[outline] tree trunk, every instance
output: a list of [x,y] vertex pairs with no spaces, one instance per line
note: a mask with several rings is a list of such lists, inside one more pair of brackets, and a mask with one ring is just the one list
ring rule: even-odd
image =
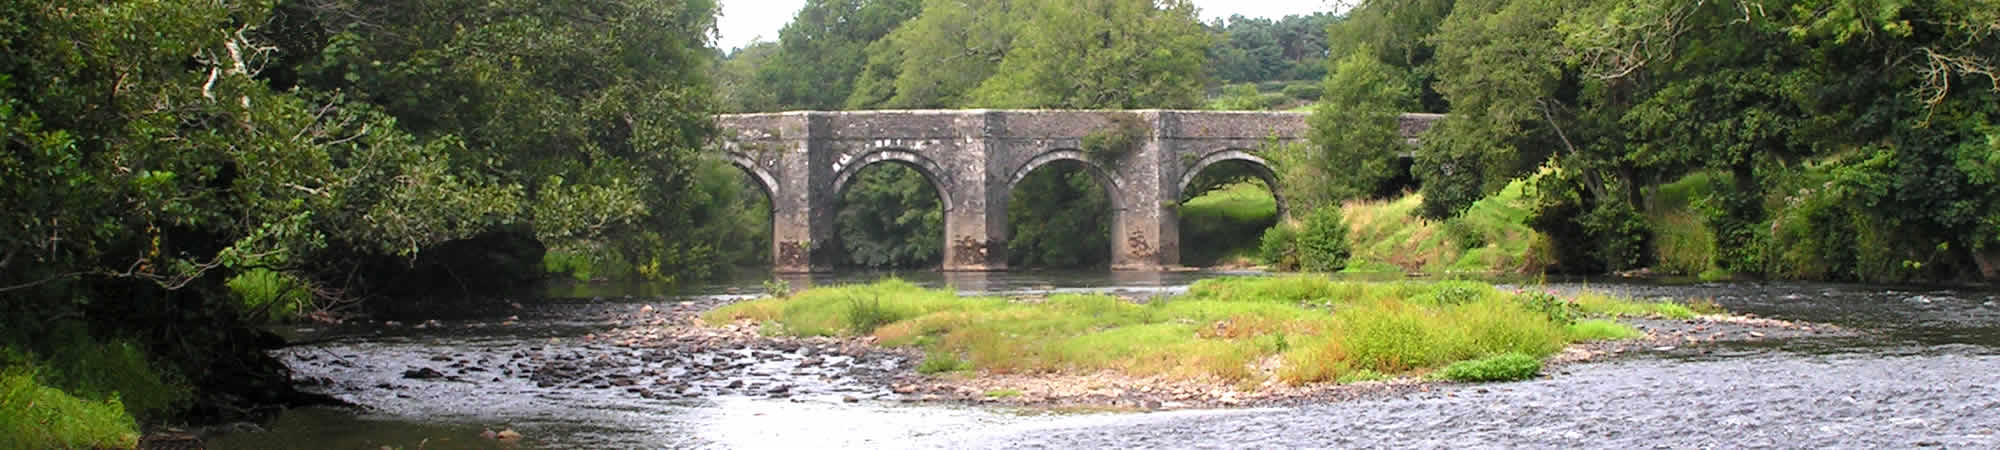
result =
[[1990,281],[2000,281],[2000,247],[1995,247],[1982,250],[1974,250],[1973,256],[1983,278]]

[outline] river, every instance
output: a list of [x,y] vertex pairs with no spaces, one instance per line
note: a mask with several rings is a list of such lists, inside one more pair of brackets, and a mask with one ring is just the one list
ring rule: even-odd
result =
[[[2000,447],[2000,302],[2000,291],[1794,283],[1651,284],[1616,281],[1550,282],[1548,288],[1609,290],[1643,297],[1710,298],[1732,311],[1788,320],[1832,323],[1862,332],[1857,336],[1776,340],[1645,351],[1605,361],[1563,367],[1551,377],[1519,383],[1448,386],[1411,394],[1291,408],[1121,413],[1056,413],[990,408],[902,404],[858,381],[816,372],[808,388],[789,398],[728,394],[652,399],[613,389],[539,385],[526,377],[461,369],[451,380],[411,380],[405,372],[412,367],[457,360],[502,371],[523,352],[592,354],[601,350],[588,340],[639,309],[668,308],[695,300],[724,301],[761,293],[767,285],[757,280],[674,289],[645,284],[564,286],[510,305],[481,310],[436,311],[398,324],[375,322],[287,330],[300,339],[345,338],[283,351],[281,355],[315,388],[370,407],[367,411],[304,409],[289,411],[261,431],[224,434],[208,442],[213,448],[492,448],[499,443],[478,436],[484,430],[513,429],[526,436],[513,446],[525,448],[978,448],[1616,447]],[[1005,294],[1087,291],[1170,294],[1213,273],[948,274],[902,273],[908,281],[972,293]],[[792,287],[870,281],[882,273],[790,279]]]

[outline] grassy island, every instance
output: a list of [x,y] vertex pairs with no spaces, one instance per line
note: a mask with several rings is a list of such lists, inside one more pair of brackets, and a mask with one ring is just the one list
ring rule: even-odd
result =
[[[704,319],[713,324],[749,319],[762,323],[767,334],[793,336],[871,336],[884,346],[921,348],[929,355],[919,369],[928,372],[974,370],[996,373],[1039,373],[1110,370],[1138,376],[1163,376],[1247,384],[1275,377],[1288,384],[1343,382],[1429,374],[1466,379],[1515,379],[1532,376],[1540,360],[1575,342],[1635,337],[1640,332],[1610,319],[1621,316],[1691,317],[1696,313],[1681,304],[1642,302],[1596,294],[1561,297],[1550,293],[1504,291],[1485,284],[1459,281],[1374,283],[1336,281],[1316,276],[1206,280],[1177,296],[1140,303],[1106,295],[1060,295],[1044,298],[961,297],[949,291],[926,289],[898,280],[808,290],[791,296],[739,303],[710,312]],[[1498,371],[1516,375],[1497,376],[1483,367],[1517,367],[1524,358],[1537,364],[1529,370]],[[1459,362],[1484,364],[1440,371]]]

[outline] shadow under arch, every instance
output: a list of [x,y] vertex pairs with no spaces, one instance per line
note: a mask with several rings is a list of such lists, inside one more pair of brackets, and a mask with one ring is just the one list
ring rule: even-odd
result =
[[[1074,164],[1076,169],[1057,167],[1052,170],[1079,170],[1088,176],[1105,197],[1105,204],[1096,210],[1050,210],[1059,214],[1066,211],[1078,214],[1101,215],[1105,227],[1104,246],[1101,262],[1111,264],[1115,269],[1120,263],[1119,252],[1124,251],[1118,237],[1125,234],[1129,199],[1125,198],[1130,185],[1114,171],[1094,160],[1081,150],[1070,148],[1059,148],[1041,152],[1014,170],[997,194],[997,209],[1003,218],[1000,222],[1006,231],[1007,244],[1010,248],[1017,237],[1018,228],[1031,217],[1016,217],[1015,196],[1029,178],[1042,169],[1053,164]],[[1009,248],[1010,267],[1017,269],[1037,267],[1032,258],[1021,260],[1023,265],[1015,267],[1016,249]],[[1063,263],[1052,264],[1044,261],[1041,269],[1066,267]]]
[[1185,193],[1197,176],[1206,169],[1215,164],[1233,162],[1243,163],[1252,168],[1252,172],[1267,185],[1276,204],[1277,216],[1280,221],[1287,217],[1289,208],[1279,183],[1279,178],[1268,160],[1242,149],[1228,149],[1209,154],[1198,161],[1183,174],[1177,186],[1177,193]]

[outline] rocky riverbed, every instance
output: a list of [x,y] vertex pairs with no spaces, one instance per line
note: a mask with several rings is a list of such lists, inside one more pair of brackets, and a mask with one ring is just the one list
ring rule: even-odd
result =
[[[305,410],[289,413],[264,432],[237,431],[210,441],[212,448],[478,448],[492,445],[481,431],[518,431],[522,447],[672,447],[791,446],[925,448],[1152,446],[1394,446],[1425,442],[1448,446],[1520,446],[1662,443],[1729,447],[1703,430],[1734,429],[1762,444],[1789,442],[1772,433],[1889,445],[1995,443],[1989,393],[1951,379],[1984,380],[2000,369],[1993,357],[2000,345],[2000,295],[1984,291],[1888,289],[1838,285],[1728,284],[1681,287],[1632,285],[1588,286],[1651,298],[1714,298],[1726,308],[1785,319],[1750,317],[1631,321],[1649,333],[1646,339],[1581,345],[1553,358],[1540,379],[1517,383],[1475,384],[1400,381],[1300,388],[1225,385],[1124,378],[1105,374],[921,376],[913,370],[921,355],[857,340],[764,338],[749,324],[705,328],[693,322],[696,314],[743,296],[554,301],[411,323],[355,323],[312,336],[346,335],[280,353],[316,389],[368,407],[365,411]],[[1313,432],[1328,423],[1353,423],[1342,432]]]
[[[545,390],[592,390],[662,401],[698,401],[723,395],[849,402],[882,401],[902,403],[987,405],[1073,411],[1122,411],[1289,406],[1399,395],[1433,390],[1443,382],[1408,379],[1349,384],[1286,385],[1271,377],[1256,385],[1102,373],[918,375],[913,368],[923,355],[913,350],[879,347],[866,339],[766,337],[749,321],[710,327],[699,322],[698,314],[742,298],[734,297],[632,306],[598,313],[608,328],[579,336],[487,348],[477,352],[439,352],[401,369],[402,379],[346,388],[400,391],[419,383],[491,383],[524,382]],[[1648,334],[1642,339],[1579,344],[1552,358],[1549,373],[1556,376],[1563,365],[1641,353],[1705,354],[1717,343],[1853,334],[1837,327],[1740,316],[1714,315],[1685,320],[1636,319],[1627,321]],[[291,356],[295,365],[348,365],[342,358],[302,353]],[[1276,370],[1277,360],[1264,363],[1266,375]],[[311,381],[335,388],[329,378]]]

